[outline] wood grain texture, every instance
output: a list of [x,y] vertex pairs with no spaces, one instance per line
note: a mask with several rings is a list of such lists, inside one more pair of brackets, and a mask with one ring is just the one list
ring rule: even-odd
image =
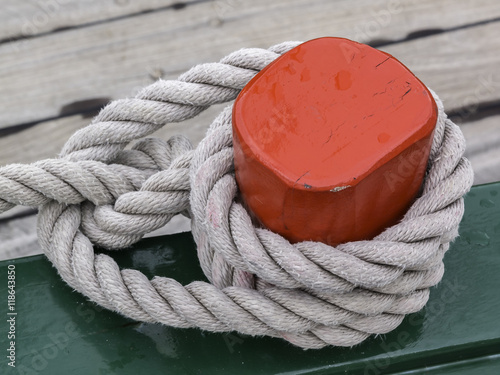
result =
[[500,181],[500,115],[495,115],[480,120],[469,122],[461,126],[467,141],[466,155],[472,163],[475,175],[474,183],[477,184],[496,181]]
[[[15,218],[11,220],[0,223],[0,261],[8,259],[24,257],[43,253],[37,239],[36,228],[37,217],[33,214],[25,217]],[[177,215],[165,226],[159,229],[149,233],[144,236],[146,238],[167,235],[176,233],[185,232],[190,230],[190,220],[181,215]]]
[[[31,163],[43,159],[57,157],[67,139],[77,130],[89,124],[91,119],[78,115],[70,116],[42,122],[21,132],[0,137],[0,166],[13,163]],[[150,136],[166,139],[178,134],[182,134],[189,138],[194,145],[198,144],[204,136],[208,127],[225,106],[225,104],[214,106],[192,119],[179,123],[168,124]]]
[[[444,102],[447,111],[455,111],[462,122],[466,123],[470,115],[476,111],[478,103],[500,101],[500,74],[496,68],[500,63],[500,56],[497,52],[500,48],[500,38],[485,38],[484,35],[500,34],[500,21],[490,24],[473,27],[387,46],[385,50],[397,57],[408,66],[430,87],[437,91]],[[55,157],[64,143],[75,130],[89,123],[90,119],[75,115],[42,122],[35,126],[22,132],[0,138],[0,165],[15,162],[32,162],[42,158]],[[168,124],[155,135],[167,138],[178,133],[186,134],[196,145],[203,136],[208,126],[222,106],[218,106],[190,121],[179,124]],[[113,96],[108,86],[103,95]],[[25,107],[36,107],[34,98],[32,103],[27,103]],[[65,82],[65,90],[73,86]],[[68,97],[79,92],[76,88],[73,94],[68,93]],[[490,146],[500,146],[500,141]],[[84,77],[74,77],[81,81]],[[144,85],[151,83],[145,79]],[[100,83],[93,88],[97,90]],[[37,146],[44,143],[44,147]],[[433,54],[426,57],[429,52]]]
[[5,222],[0,225],[0,260],[23,257],[41,253],[42,251],[37,241],[36,230],[36,215],[26,217],[12,220]]
[[178,9],[196,1],[194,0],[185,0],[181,2],[173,0],[143,0],[139,1],[123,0],[8,0],[0,0],[0,40],[9,41],[21,38],[32,37],[63,29],[79,27],[83,25],[105,22],[119,18],[128,17],[141,13],[171,8]]
[[[226,54],[243,46],[264,47],[286,40],[305,40],[327,35],[343,36],[363,41],[374,39],[396,40],[425,28],[452,28],[500,16],[500,7],[488,0],[474,5],[473,12],[469,1],[440,1],[438,8],[432,0],[401,2],[397,11],[389,12],[387,1],[370,2],[361,0],[354,8],[351,1],[309,1],[301,0],[268,2],[263,0],[248,2],[231,0],[222,17],[211,2],[204,2],[175,11],[169,9],[97,24],[88,27],[48,34],[40,37],[0,45],[0,100],[7,111],[0,112],[0,128],[58,117],[63,107],[75,102],[96,98],[119,98],[132,95],[141,88],[159,77],[172,78],[198,63],[216,61]],[[408,64],[419,74],[431,68],[447,71],[449,61],[443,66],[437,63],[443,57],[457,64],[468,62],[468,68],[478,69],[474,62],[465,60],[470,45],[483,52],[485,42],[493,52],[500,42],[497,37],[479,44],[475,34],[450,33],[454,35],[419,39],[423,44],[411,44],[394,45],[387,49]],[[499,34],[496,24],[480,27],[477,32],[483,36]],[[495,66],[500,58],[487,60],[486,69]],[[436,61],[433,65],[422,67],[426,61]],[[441,11],[446,5],[454,11]],[[415,48],[418,48],[418,58],[414,58]],[[443,87],[433,85],[437,91]]]

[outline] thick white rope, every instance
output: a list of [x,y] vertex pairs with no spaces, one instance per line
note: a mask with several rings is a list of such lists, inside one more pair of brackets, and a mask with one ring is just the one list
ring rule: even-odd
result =
[[[289,243],[286,239],[267,230],[253,227],[248,213],[235,199],[238,193],[233,171],[231,105],[219,115],[198,147],[194,151],[186,137],[176,136],[167,141],[148,138],[140,140],[128,151],[126,145],[155,131],[167,123],[184,120],[195,116],[213,104],[231,101],[254,75],[281,54],[296,46],[299,42],[287,42],[268,49],[243,49],[227,56],[218,63],[198,65],[174,81],[159,81],[143,89],[135,98],[115,101],[106,106],[89,126],[75,133],[65,145],[60,158],[41,161],[30,165],[11,165],[0,168],[0,212],[19,204],[39,207],[38,236],[44,252],[68,284],[100,305],[140,321],[161,323],[177,327],[196,327],[214,332],[235,331],[245,334],[281,337],[302,348],[320,348],[327,345],[352,346],[375,334],[386,333],[396,328],[407,314],[419,311],[427,302],[430,287],[441,281],[444,270],[442,259],[456,235],[464,211],[463,196],[472,186],[473,175],[470,163],[463,157],[465,142],[460,129],[447,118],[437,95],[439,114],[422,194],[414,203],[401,221],[370,241],[349,242],[335,247],[316,242]],[[93,243],[111,249],[124,248],[138,241],[143,235],[164,225],[178,212],[190,216],[200,264],[210,283],[193,282],[185,286],[170,278],[156,276],[151,280],[137,270],[120,268],[110,256],[94,253]]]

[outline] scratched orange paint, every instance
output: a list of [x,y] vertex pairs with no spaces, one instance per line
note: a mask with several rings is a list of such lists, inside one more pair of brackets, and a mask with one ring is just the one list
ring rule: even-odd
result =
[[243,200],[253,215],[263,226],[281,234],[293,242],[308,240],[321,241],[333,245],[348,241],[369,239],[400,219],[419,192],[425,171],[437,117],[437,108],[430,92],[403,64],[390,55],[365,45],[339,38],[320,38],[302,44],[282,56],[263,70],[245,87],[236,100],[233,111],[233,132],[236,176]]

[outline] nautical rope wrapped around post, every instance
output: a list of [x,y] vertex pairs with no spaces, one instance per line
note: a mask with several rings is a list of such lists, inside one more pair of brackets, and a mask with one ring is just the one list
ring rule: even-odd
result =
[[[195,327],[214,332],[237,331],[243,334],[281,337],[302,348],[320,348],[328,345],[352,346],[375,334],[387,333],[398,326],[406,314],[419,311],[427,302],[430,287],[441,281],[444,270],[442,259],[456,235],[464,211],[463,196],[472,186],[473,175],[470,163],[463,157],[465,141],[459,128],[446,116],[439,98],[433,94],[438,107],[438,117],[422,192],[399,223],[390,227],[371,240],[348,242],[335,246],[309,241],[292,244],[280,235],[253,225],[249,214],[238,200],[238,189],[234,175],[231,117],[232,106],[227,107],[213,122],[201,143],[193,150],[187,138],[176,136],[167,141],[145,137],[170,122],[179,122],[195,116],[212,105],[234,100],[242,88],[263,68],[300,43],[288,42],[267,49],[243,49],[230,54],[217,63],[199,65],[180,76],[177,81],[159,81],[143,89],[135,98],[114,101],[105,107],[89,126],[76,132],[65,145],[59,158],[40,161],[29,165],[10,165],[0,168],[0,210],[5,211],[19,204],[39,207],[38,228],[39,241],[46,255],[69,285],[100,305],[136,320],[160,323],[176,327]],[[209,282],[193,282],[184,286],[167,277],[155,277],[151,280],[137,270],[120,268],[110,256],[94,253],[93,244],[110,249],[120,249],[135,243],[145,234],[163,226],[175,215],[180,213],[190,216],[200,264]],[[130,149],[124,149],[133,140],[140,140]]]

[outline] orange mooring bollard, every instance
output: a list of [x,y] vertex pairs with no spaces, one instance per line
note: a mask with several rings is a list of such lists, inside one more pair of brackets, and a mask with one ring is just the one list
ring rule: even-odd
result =
[[233,111],[233,131],[236,177],[244,203],[262,225],[294,242],[312,240],[334,245],[349,241],[369,239],[400,220],[419,192],[425,172],[437,116],[437,108],[430,92],[403,64],[390,55],[363,44],[340,38],[320,38],[302,44],[283,55],[263,70],[245,87],[236,100]]

